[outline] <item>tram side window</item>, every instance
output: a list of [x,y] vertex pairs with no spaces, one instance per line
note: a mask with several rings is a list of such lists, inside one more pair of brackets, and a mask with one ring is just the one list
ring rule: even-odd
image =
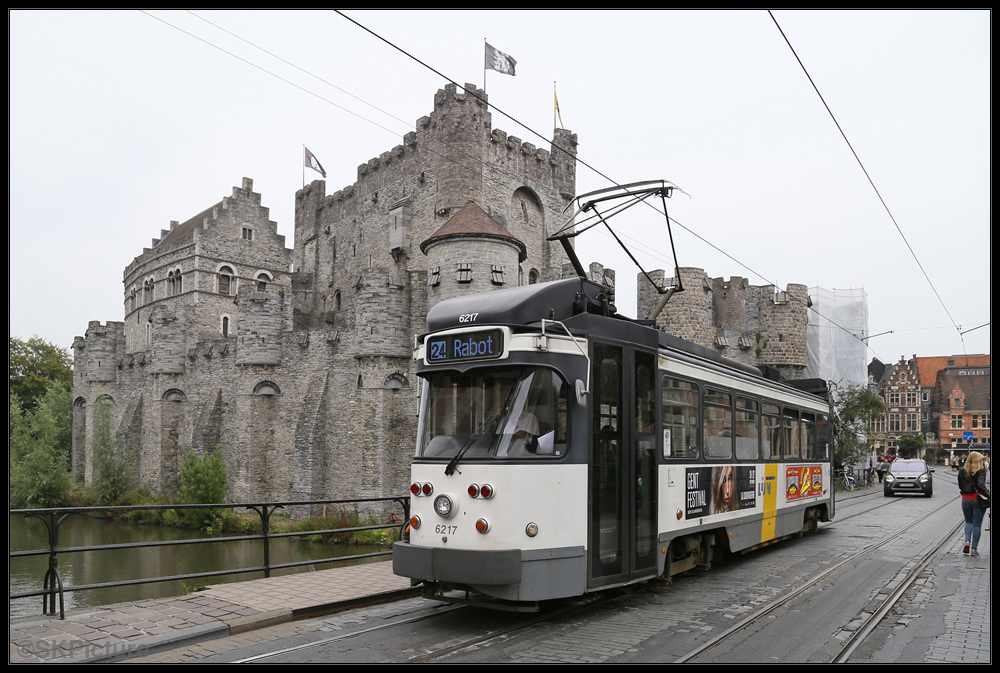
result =
[[783,417],[784,419],[784,434],[783,455],[786,460],[800,460],[802,457],[802,427],[797,410],[785,408]]
[[700,425],[699,410],[699,395],[697,386],[693,383],[664,376],[662,395],[662,430],[664,439],[663,450],[664,458],[697,459],[699,455],[698,442],[698,430]]
[[757,401],[741,397],[736,397],[736,422],[735,427],[736,455],[737,459],[746,460],[754,460],[758,458],[759,441],[760,437],[758,424]]
[[831,440],[830,435],[830,424],[827,416],[823,414],[816,415],[815,438],[810,444],[810,451],[809,458],[816,460],[828,460],[828,448]]
[[764,402],[762,406],[762,410],[764,414],[763,419],[762,458],[766,460],[775,460],[780,459],[780,446],[781,428],[780,407],[774,404]]
[[733,434],[733,423],[732,396],[728,393],[706,388],[704,402],[704,450],[706,458],[732,458],[734,441]]
[[814,459],[816,448],[817,440],[815,420],[815,415],[807,412],[802,412],[801,416],[802,434],[803,441],[802,446],[802,454],[805,459]]

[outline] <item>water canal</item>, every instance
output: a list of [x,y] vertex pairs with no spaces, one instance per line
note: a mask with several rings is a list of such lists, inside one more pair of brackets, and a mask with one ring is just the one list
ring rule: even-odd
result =
[[[107,550],[59,554],[59,569],[64,587],[259,566],[263,565],[263,543],[260,539],[149,548]],[[138,524],[74,515],[66,518],[60,527],[59,547],[69,547],[189,539],[212,536],[202,531]],[[204,585],[264,578],[263,571],[218,577],[193,579],[186,582],[176,581],[81,591],[64,592],[66,612],[137,600],[175,596]],[[299,538],[278,538],[270,540],[270,560],[274,564],[385,551],[385,547],[318,543]],[[12,594],[41,589],[48,557],[43,555],[9,560],[9,589]],[[9,551],[46,549],[48,545],[45,525],[38,519],[12,515],[9,519]],[[9,601],[9,618],[42,616],[42,597],[33,597]],[[372,558],[272,571],[272,576],[384,560],[389,557]],[[235,535],[229,532],[215,537]]]

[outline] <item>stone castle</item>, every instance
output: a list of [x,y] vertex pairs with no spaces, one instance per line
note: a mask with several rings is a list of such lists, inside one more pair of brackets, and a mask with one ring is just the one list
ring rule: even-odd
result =
[[[85,335],[74,341],[73,472],[88,484],[94,479],[95,402],[109,404],[114,435],[136,452],[139,482],[154,493],[171,494],[179,488],[179,466],[189,451],[223,451],[228,467],[232,502],[382,497],[406,492],[415,437],[419,388],[412,359],[414,336],[424,331],[427,311],[444,298],[561,278],[574,273],[560,245],[546,240],[563,222],[563,210],[575,194],[577,135],[556,128],[551,149],[540,148],[492,127],[486,93],[466,84],[467,93],[450,84],[435,94],[434,108],[399,145],[359,166],[355,183],[328,196],[324,181],[317,180],[295,193],[295,249],[288,249],[249,178],[216,204],[183,223],[173,222],[124,271],[124,321],[90,322]],[[805,364],[805,307],[773,302],[774,290],[750,288],[741,279],[709,281],[701,270],[683,270],[686,292],[674,296],[657,325],[742,360],[779,365],[790,374]],[[639,318],[656,298],[640,289]],[[599,265],[592,265],[592,274],[606,275]]]

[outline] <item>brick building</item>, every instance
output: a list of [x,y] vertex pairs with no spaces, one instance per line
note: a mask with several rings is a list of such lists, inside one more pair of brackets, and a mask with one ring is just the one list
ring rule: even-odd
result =
[[[873,384],[887,404],[887,416],[872,423],[870,438],[879,453],[886,452],[896,456],[898,442],[902,437],[920,435],[924,441],[923,457],[933,461],[941,450],[967,452],[968,448],[988,449],[990,445],[991,402],[990,393],[990,355],[948,356],[915,356],[908,360],[901,358],[897,364],[885,366],[875,360],[869,367],[870,374],[876,368],[882,373],[874,377]],[[972,434],[971,442],[965,434]]]

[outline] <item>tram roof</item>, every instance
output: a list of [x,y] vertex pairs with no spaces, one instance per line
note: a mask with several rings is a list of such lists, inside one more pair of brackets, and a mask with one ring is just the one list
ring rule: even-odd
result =
[[811,394],[826,398],[826,382],[818,379],[795,381],[781,379],[778,370],[768,367],[757,368],[728,358],[717,352],[645,324],[617,314],[615,306],[608,301],[609,290],[604,285],[579,277],[451,298],[438,303],[427,313],[428,332],[479,325],[535,325],[543,319],[565,321],[569,327],[582,330],[594,336],[628,341],[649,348],[680,352],[764,379],[784,384]]
[[427,328],[431,332],[451,328],[473,326],[464,317],[475,314],[472,324],[530,325],[545,319],[562,321],[581,313],[596,312],[608,315],[614,314],[615,307],[608,303],[608,290],[604,286],[586,279],[577,277],[470,295],[464,295],[443,301],[432,307],[427,316]]

